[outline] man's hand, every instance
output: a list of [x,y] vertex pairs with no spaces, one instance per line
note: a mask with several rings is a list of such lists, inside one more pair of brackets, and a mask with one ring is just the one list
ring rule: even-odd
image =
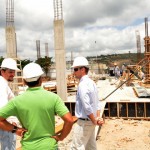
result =
[[99,118],[99,117],[95,120],[97,120],[97,125],[102,125],[104,123],[103,118]]
[[25,133],[26,131],[27,133],[27,130],[23,128],[18,128],[16,131],[16,133],[17,135],[22,137],[22,139]]
[[62,141],[64,139],[61,139],[60,135],[55,135],[50,137],[53,138],[58,142],[58,141]]

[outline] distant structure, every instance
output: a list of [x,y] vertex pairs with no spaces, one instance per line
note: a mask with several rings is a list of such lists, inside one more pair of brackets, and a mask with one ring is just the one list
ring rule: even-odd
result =
[[136,32],[136,37],[137,51],[137,61],[138,63],[141,59],[141,43],[140,34],[138,30],[134,31]]
[[6,35],[6,49],[7,57],[16,58],[17,56],[17,51],[16,36],[14,24],[14,0],[6,0],[6,27],[5,31]]
[[67,89],[66,72],[66,63],[65,50],[64,33],[64,24],[62,8],[62,0],[56,0],[52,1],[54,2],[54,41],[55,55],[56,69],[56,73],[57,89],[57,93],[64,101],[67,100]]
[[148,18],[145,18],[145,38],[144,39],[145,43],[144,47],[145,45],[145,54],[144,52],[145,58],[148,62],[149,60],[149,63],[146,64],[145,69],[145,83],[146,83],[150,84],[150,38],[148,35]]
[[73,52],[71,50],[71,65],[73,65]]
[[49,57],[48,44],[49,43],[45,43],[45,56]]
[[40,40],[36,40],[36,44],[37,54],[37,59],[41,58],[40,47]]
[[6,26],[5,30],[6,38],[6,56],[12,58],[16,60],[17,62],[18,67],[21,69],[20,71],[16,71],[15,76],[13,82],[9,83],[9,87],[10,86],[12,90],[15,95],[18,95],[19,90],[18,85],[23,85],[23,84],[22,74],[21,62],[17,56],[17,44],[14,22],[14,0],[6,0]]

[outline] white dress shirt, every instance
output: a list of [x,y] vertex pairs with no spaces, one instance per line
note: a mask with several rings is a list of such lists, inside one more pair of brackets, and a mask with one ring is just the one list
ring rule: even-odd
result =
[[98,90],[94,81],[89,78],[88,75],[84,75],[86,76],[83,76],[80,80],[77,91],[76,99],[76,103],[75,112],[76,117],[81,118],[88,118],[88,114],[89,116],[92,112],[96,118],[97,110],[98,110],[102,109],[100,107],[100,102],[98,96]]
[[[0,108],[6,105],[10,99],[11,100],[14,96],[14,95],[8,84],[8,82],[4,77],[0,76]],[[7,117],[7,121],[11,122],[9,123],[15,122],[18,126],[19,122],[18,119],[16,117],[12,116],[8,118]]]

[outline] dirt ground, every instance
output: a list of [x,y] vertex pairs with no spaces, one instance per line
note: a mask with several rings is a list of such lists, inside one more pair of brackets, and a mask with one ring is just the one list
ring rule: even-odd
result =
[[129,120],[117,119],[113,118],[115,119],[106,119],[105,122],[100,131],[97,143],[98,145],[98,150],[149,150],[150,148],[150,121],[146,121],[142,120],[143,121],[137,120]]
[[[98,135],[97,145],[98,149],[96,150],[150,150],[150,121],[138,120],[127,120],[112,118],[114,119],[105,119],[105,124],[102,126],[100,131]],[[73,128],[71,132],[68,136],[68,137],[61,142],[59,142],[59,146],[58,150],[69,150],[71,141],[72,141],[72,136]],[[18,143],[19,145],[16,147],[20,147],[20,145],[19,140],[18,139]]]

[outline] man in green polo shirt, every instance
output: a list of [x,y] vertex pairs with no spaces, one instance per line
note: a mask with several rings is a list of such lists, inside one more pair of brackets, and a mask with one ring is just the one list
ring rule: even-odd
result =
[[[48,91],[44,90],[41,86],[42,80],[41,75],[42,77],[43,72],[41,68],[38,64],[34,63],[30,63],[24,67],[23,70],[23,75],[24,81],[28,88],[24,93],[12,99],[7,105],[0,109],[0,127],[1,129],[15,133],[20,136],[22,136],[21,145],[22,143],[22,150],[56,150],[57,148],[57,142],[62,140],[68,135],[71,130],[73,123],[73,119],[70,113],[62,100],[58,95]],[[64,121],[64,124],[62,132],[58,135],[55,135],[55,116],[56,114],[61,117]],[[15,126],[11,124],[5,119],[9,117],[10,116],[16,116],[22,124],[22,128],[18,127]]]

